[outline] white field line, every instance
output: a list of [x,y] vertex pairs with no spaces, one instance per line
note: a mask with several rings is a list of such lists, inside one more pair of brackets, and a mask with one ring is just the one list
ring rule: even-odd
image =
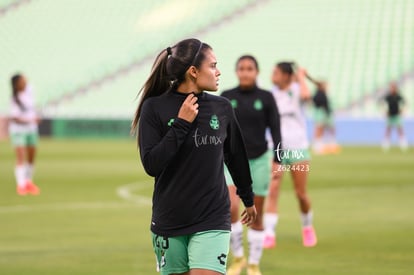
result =
[[[55,203],[31,205],[19,204],[21,205],[0,206],[0,214],[5,213],[43,212],[48,211],[82,210],[107,209],[121,209],[134,208],[138,206],[148,206],[152,203],[151,198],[133,193],[146,188],[149,183],[144,181],[140,182],[136,182],[123,185],[118,187],[116,190],[117,195],[125,201],[105,201],[83,202],[69,202]],[[336,193],[343,190],[349,193],[360,193],[361,191],[371,189],[371,187],[357,187],[343,187],[320,189],[315,190],[310,192],[320,196],[327,196],[333,192]],[[390,189],[395,189],[395,187],[388,186],[381,186],[377,187],[375,192],[389,192]],[[414,191],[414,185],[405,185],[398,187],[407,191]],[[292,190],[285,190],[284,194],[293,194]]]
[[144,185],[149,183],[145,182],[141,181],[142,182],[136,182],[123,185],[117,188],[117,192],[118,196],[125,200],[133,202],[138,204],[145,205],[151,205],[152,201],[151,198],[134,193],[135,192],[143,189],[147,186]]
[[68,210],[91,209],[111,209],[130,208],[135,206],[133,205],[121,202],[107,201],[101,201],[99,202],[74,202],[56,203],[32,205],[24,205],[0,206],[0,213],[9,213],[30,212],[57,211]]
[[109,201],[80,202],[69,202],[55,203],[32,205],[27,205],[23,204],[6,206],[0,206],[0,214],[5,213],[14,213],[35,212],[53,211],[76,210],[88,209],[92,210],[97,209],[118,209],[133,208],[139,205],[146,206],[151,205],[151,198],[132,193],[145,188],[144,182],[134,182],[118,187],[116,190],[117,195],[124,200],[129,202],[133,202],[133,204],[125,202]]

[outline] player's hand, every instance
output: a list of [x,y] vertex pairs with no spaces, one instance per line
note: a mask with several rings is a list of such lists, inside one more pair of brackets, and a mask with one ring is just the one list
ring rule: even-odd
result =
[[252,225],[254,221],[255,221],[257,216],[257,212],[255,207],[254,205],[250,207],[248,207],[243,211],[241,215],[242,219],[241,218],[241,223],[247,225],[245,226],[249,226]]
[[180,109],[178,114],[178,118],[185,120],[188,122],[192,123],[195,119],[198,113],[198,108],[199,106],[197,102],[198,98],[192,93],[187,96]]

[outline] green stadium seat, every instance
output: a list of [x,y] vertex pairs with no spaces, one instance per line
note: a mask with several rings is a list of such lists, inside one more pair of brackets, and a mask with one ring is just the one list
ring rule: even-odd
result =
[[[36,89],[39,106],[49,116],[130,117],[136,104],[133,100],[148,74],[154,58],[159,51],[178,40],[191,36],[197,36],[212,45],[219,59],[219,67],[222,71],[221,90],[235,86],[234,62],[241,54],[250,53],[258,58],[261,66],[260,83],[264,88],[270,88],[269,75],[275,63],[281,60],[293,60],[306,67],[311,75],[325,79],[329,82],[332,105],[336,108],[345,109],[389,82],[414,69],[414,27],[414,2],[405,0],[337,0],[334,4],[329,0],[256,1],[252,0],[230,1],[211,0],[205,3],[187,0],[163,1],[82,1],[76,5],[64,6],[58,1],[45,0],[32,2],[0,19],[0,35],[6,42],[0,53],[0,72],[7,77],[0,78],[0,88],[9,91],[9,76],[17,70],[26,73]],[[375,107],[365,106],[360,113],[366,116],[377,115]],[[76,93],[81,87],[92,87],[85,94],[78,93],[71,100],[65,100],[67,94]],[[134,62],[142,65],[127,74],[125,68]],[[0,101],[0,114],[7,111],[7,101]],[[122,71],[113,80],[107,77],[118,71]],[[60,102],[56,107],[49,104],[56,100]],[[218,21],[222,23],[212,28],[211,24]],[[235,12],[248,6],[244,12]],[[90,86],[95,81],[102,84]],[[198,32],[210,27],[206,32]]]

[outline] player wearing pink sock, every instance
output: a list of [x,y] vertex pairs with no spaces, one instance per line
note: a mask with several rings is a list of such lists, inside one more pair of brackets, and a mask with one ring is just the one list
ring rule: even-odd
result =
[[307,193],[307,185],[308,179],[310,154],[308,149],[309,145],[306,128],[306,120],[303,114],[302,107],[303,103],[311,98],[310,92],[305,82],[305,78],[307,74],[305,70],[300,68],[295,72],[294,64],[289,62],[281,62],[276,65],[272,77],[272,81],[274,85],[272,92],[277,104],[280,115],[281,124],[282,144],[277,150],[278,157],[280,158],[281,164],[274,163],[273,169],[264,221],[266,236],[264,242],[265,248],[273,248],[276,244],[276,236],[275,229],[278,221],[277,208],[278,198],[282,176],[284,172],[290,172],[293,180],[296,196],[298,200],[301,213],[303,245],[307,247],[315,246],[317,242],[315,231],[313,227],[313,216],[311,208],[311,203]]

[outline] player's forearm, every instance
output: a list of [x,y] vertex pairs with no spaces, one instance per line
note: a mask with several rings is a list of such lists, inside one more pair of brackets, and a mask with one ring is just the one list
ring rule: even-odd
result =
[[273,154],[274,152],[273,158],[274,162],[280,162],[279,158],[277,156],[277,151],[276,153],[277,148],[281,148],[281,142],[282,142],[281,138],[281,134],[280,119],[278,113],[273,120],[270,126],[270,129],[273,143],[274,149]]
[[302,101],[306,101],[310,99],[311,97],[311,93],[309,88],[305,80],[305,78],[301,77],[300,77],[298,81],[300,88],[300,96]]
[[249,162],[248,164],[247,154],[240,153],[238,154],[234,154],[232,158],[227,162],[227,166],[232,177],[235,185],[237,189],[237,193],[240,198],[245,206],[245,207],[249,207],[253,206],[254,202],[254,194],[252,188],[252,181],[250,171]]
[[232,177],[234,183],[237,188],[237,193],[243,202],[243,204],[247,207],[253,206],[254,195],[252,189],[252,181],[251,177],[249,164],[246,151],[244,145],[243,141],[240,134],[240,138],[236,141],[233,141],[231,148],[226,154],[225,162]]

